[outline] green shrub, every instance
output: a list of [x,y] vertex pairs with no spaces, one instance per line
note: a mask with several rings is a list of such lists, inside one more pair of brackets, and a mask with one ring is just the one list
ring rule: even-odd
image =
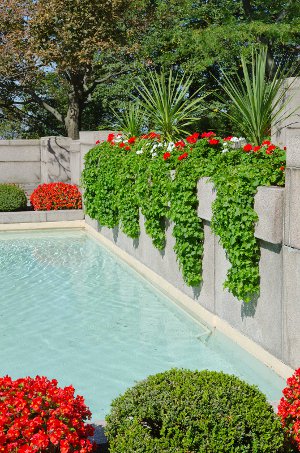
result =
[[19,187],[19,186],[11,184],[0,184],[0,212],[14,211],[25,210],[27,205],[27,199],[24,190]]
[[287,451],[284,447],[284,435],[278,418],[264,396],[256,386],[250,385],[233,376],[221,372],[203,371],[194,371],[173,369],[166,372],[151,376],[140,382],[113,401],[111,412],[107,417],[106,434],[108,438],[111,453],[147,453],[153,452],[162,453],[231,452],[271,453]]

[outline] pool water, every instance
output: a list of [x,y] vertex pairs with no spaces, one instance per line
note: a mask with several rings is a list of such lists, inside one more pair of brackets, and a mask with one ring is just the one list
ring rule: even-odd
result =
[[10,375],[14,378],[39,375],[56,378],[61,386],[73,384],[78,394],[82,394],[93,415],[93,420],[103,419],[108,412],[112,400],[135,382],[151,374],[175,367],[183,367],[194,369],[223,370],[258,385],[271,402],[280,398],[284,382],[281,378],[222,335],[214,333],[207,339],[204,328],[129,267],[81,230],[67,231],[6,232],[0,233],[0,375]]

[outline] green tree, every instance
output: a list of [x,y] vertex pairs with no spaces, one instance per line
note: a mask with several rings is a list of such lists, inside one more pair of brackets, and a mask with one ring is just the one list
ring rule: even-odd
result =
[[[64,126],[69,138],[78,138],[84,108],[97,85],[117,76],[118,72],[107,71],[102,65],[102,56],[108,49],[125,46],[126,28],[120,22],[123,12],[134,4],[130,0],[108,0],[101,2],[94,0],[67,0],[63,2],[59,0],[23,0],[2,0],[0,7],[0,86],[2,103],[6,109],[16,109],[20,105],[29,105],[36,104],[42,107],[55,117],[56,121]],[[56,77],[53,86],[52,96],[45,92],[44,82],[49,73]],[[62,92],[66,102],[62,104],[60,96]]]

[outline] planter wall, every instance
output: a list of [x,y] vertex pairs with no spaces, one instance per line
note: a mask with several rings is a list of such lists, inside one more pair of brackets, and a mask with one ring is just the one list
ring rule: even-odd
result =
[[64,210],[42,211],[31,211],[9,212],[0,212],[0,224],[6,224],[27,223],[50,222],[63,221],[84,220],[84,213],[82,209],[71,209],[69,210]]

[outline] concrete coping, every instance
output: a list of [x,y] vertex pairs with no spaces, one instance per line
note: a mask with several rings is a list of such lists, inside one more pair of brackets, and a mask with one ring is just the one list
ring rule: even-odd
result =
[[23,146],[21,147],[28,146],[39,146],[40,144],[40,139],[17,139],[15,140],[0,140],[0,147],[5,145],[6,146]]
[[59,222],[80,220],[84,220],[84,213],[82,209],[71,209],[69,210],[62,210],[40,211],[30,211],[8,212],[0,212],[0,224],[15,224],[26,223],[49,222]]
[[[264,241],[275,244],[281,244],[283,240],[283,222],[284,200],[284,188],[273,186],[263,186],[258,188],[258,191],[255,197],[254,208],[258,215],[259,219],[255,227],[255,237]],[[210,222],[212,218],[212,204],[216,197],[216,191],[212,182],[209,181],[209,178],[201,178],[198,183],[198,196],[199,200],[198,213],[199,217]]]

